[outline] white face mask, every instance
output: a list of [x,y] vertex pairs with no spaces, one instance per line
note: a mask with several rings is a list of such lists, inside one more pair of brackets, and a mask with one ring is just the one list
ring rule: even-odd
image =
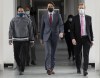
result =
[[27,12],[25,13],[29,15],[30,13],[30,11],[25,11]]
[[80,15],[84,15],[85,13],[85,9],[79,9],[79,13]]

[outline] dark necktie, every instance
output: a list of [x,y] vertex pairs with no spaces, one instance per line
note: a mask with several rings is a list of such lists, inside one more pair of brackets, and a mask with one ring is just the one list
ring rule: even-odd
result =
[[50,14],[49,18],[50,26],[52,23],[52,14]]

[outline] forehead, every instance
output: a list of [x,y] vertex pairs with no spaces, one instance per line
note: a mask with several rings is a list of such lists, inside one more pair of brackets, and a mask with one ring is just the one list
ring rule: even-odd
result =
[[19,8],[18,11],[24,11],[24,9],[23,8]]
[[49,2],[48,7],[54,7],[52,3],[51,5]]
[[79,8],[85,8],[85,5],[79,5]]

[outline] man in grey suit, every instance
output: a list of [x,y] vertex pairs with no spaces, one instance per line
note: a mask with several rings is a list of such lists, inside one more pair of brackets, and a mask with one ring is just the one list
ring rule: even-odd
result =
[[63,24],[62,19],[59,13],[56,13],[54,10],[54,6],[55,6],[53,2],[49,2],[47,6],[47,10],[49,10],[42,16],[41,25],[41,43],[43,44],[44,42],[45,50],[45,69],[47,70],[47,74],[49,75],[54,74],[56,73],[53,71],[55,64],[55,53],[58,39],[60,38],[58,37],[63,38],[64,27]]

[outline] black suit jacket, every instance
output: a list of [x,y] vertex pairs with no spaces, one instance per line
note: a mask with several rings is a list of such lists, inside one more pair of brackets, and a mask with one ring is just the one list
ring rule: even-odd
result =
[[[76,39],[76,41],[79,41],[81,38],[81,29],[80,22],[80,18],[79,14],[75,16],[74,16],[71,27],[71,37],[72,39]],[[93,41],[93,34],[92,25],[91,16],[85,15],[86,25],[86,32],[88,37],[90,41]]]

